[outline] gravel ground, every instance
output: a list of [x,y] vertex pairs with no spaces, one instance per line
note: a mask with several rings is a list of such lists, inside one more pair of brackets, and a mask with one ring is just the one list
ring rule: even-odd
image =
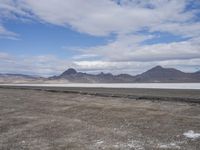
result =
[[[0,149],[5,150],[92,150],[146,150],[169,149],[192,150],[200,150],[200,104],[196,103],[189,103],[174,101],[162,101],[158,100],[154,101],[140,98],[139,100],[126,98],[89,95],[77,93],[68,93],[52,91],[46,91],[18,89],[6,89],[0,88]],[[198,93],[195,91],[198,98]],[[142,93],[142,89],[139,91]],[[180,99],[180,91],[179,96]]]

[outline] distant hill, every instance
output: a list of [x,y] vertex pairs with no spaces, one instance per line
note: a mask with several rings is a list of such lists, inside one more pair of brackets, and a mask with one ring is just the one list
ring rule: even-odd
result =
[[59,76],[55,76],[48,78],[51,80],[66,80],[70,82],[87,83],[100,83],[102,82],[106,83],[110,83],[117,82],[117,80],[115,76],[109,73],[110,74],[102,73],[96,75],[84,73],[75,71],[75,70],[71,68],[67,70],[60,75]]
[[69,69],[62,73],[60,76],[63,77],[70,75],[77,74],[77,71],[75,69],[71,68],[69,68]]
[[136,82],[195,82],[200,81],[199,79],[195,77],[195,73],[185,73],[176,69],[172,68],[164,68],[160,66],[157,66],[143,73],[136,76],[135,75]]
[[128,74],[124,74],[114,75],[110,73],[104,73],[102,72],[96,75],[92,74],[85,73],[79,72],[72,68],[70,68],[59,75],[58,76],[54,76],[47,78],[36,77],[27,75],[17,74],[0,74],[0,83],[180,83],[195,82],[199,82],[200,84],[200,71],[192,73],[186,73],[176,69],[172,68],[164,68],[161,66],[156,66],[145,72],[141,74],[134,76]]
[[102,73],[95,75],[78,72],[74,69],[71,68],[62,73],[61,75],[52,77],[49,79],[53,80],[64,79],[70,81],[68,82],[72,82],[95,83],[141,83],[150,82],[154,83],[161,82],[165,83],[168,82],[174,83],[179,82],[200,82],[200,72],[190,73],[186,73],[176,69],[172,68],[164,68],[161,66],[157,66],[141,74],[134,76],[127,74],[114,75],[110,73]]

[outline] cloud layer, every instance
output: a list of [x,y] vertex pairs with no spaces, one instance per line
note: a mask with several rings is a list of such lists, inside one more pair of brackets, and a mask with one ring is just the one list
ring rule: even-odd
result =
[[11,12],[16,13],[24,17],[31,17],[39,20],[44,22],[62,26],[70,27],[77,31],[97,36],[103,36],[107,35],[111,33],[122,34],[127,34],[137,31],[142,29],[140,28],[147,28],[151,31],[166,31],[173,32],[177,34],[182,34],[186,36],[195,36],[196,32],[191,33],[191,31],[196,31],[200,28],[198,23],[190,22],[195,19],[196,10],[187,11],[186,7],[190,4],[188,0],[161,0],[157,1],[147,0],[144,1],[140,0],[121,0],[120,4],[112,0],[84,0],[86,1],[78,0],[40,0],[40,2],[33,0],[18,0],[14,1],[10,0],[2,0],[7,2],[3,8],[7,10],[7,14]]
[[[56,73],[67,67],[76,67],[80,69],[93,72],[102,70],[106,71],[119,72],[137,73],[158,64],[167,66],[178,67],[187,71],[191,71],[200,68],[199,64],[200,56],[200,20],[199,16],[200,10],[194,6],[200,6],[200,2],[193,0],[134,0],[66,0],[42,0],[38,1],[34,0],[0,0],[0,37],[15,38],[19,35],[6,29],[3,25],[4,19],[19,20],[28,20],[70,28],[76,32],[80,32],[89,35],[107,37],[113,34],[114,38],[105,45],[97,45],[92,47],[82,48],[77,48],[80,53],[67,61],[61,60],[55,56],[38,56],[39,63],[19,61],[19,65],[28,64],[28,66],[23,66],[24,71],[33,67],[32,63],[41,70],[34,70],[41,74],[49,74]],[[167,42],[159,40],[166,34],[170,34],[170,38],[177,36],[180,40]],[[147,41],[158,41],[151,44],[145,43]],[[51,71],[58,66],[62,66],[56,71]],[[2,60],[1,58],[1,64],[6,64]],[[13,61],[19,57],[18,55]],[[0,57],[4,56],[1,53]]]

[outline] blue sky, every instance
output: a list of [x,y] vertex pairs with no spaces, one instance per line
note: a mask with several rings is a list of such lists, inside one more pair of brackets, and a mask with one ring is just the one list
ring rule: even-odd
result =
[[5,49],[6,51],[5,52],[11,53],[17,55],[42,55],[49,54],[56,55],[60,57],[65,57],[69,58],[76,54],[77,52],[73,50],[71,50],[71,48],[76,47],[87,47],[94,46],[100,44],[105,44],[108,39],[105,37],[95,37],[84,34],[77,32],[74,31],[69,28],[59,27],[61,26],[56,26],[48,24],[44,24],[37,22],[25,23],[18,21],[17,22],[10,20],[12,21],[7,21],[3,24],[7,29],[18,34],[17,39],[13,40],[12,40],[5,38],[1,38],[0,41],[0,49]]
[[58,74],[70,67],[73,67],[80,71],[93,73],[106,72],[110,72],[115,74],[124,73],[137,74],[156,65],[161,65],[167,67],[174,67],[189,72],[200,70],[200,2],[193,0],[162,0],[158,1],[148,0],[143,1],[141,0],[84,0],[41,0],[40,2],[33,0],[0,0],[0,72],[5,73],[19,73],[34,74],[44,76],[48,76]]

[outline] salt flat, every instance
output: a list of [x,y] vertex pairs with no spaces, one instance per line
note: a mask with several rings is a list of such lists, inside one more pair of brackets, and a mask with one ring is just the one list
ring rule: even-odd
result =
[[153,89],[151,88],[160,89],[200,89],[200,83],[108,83],[110,84],[102,83],[69,83],[65,84],[0,84],[0,86],[6,85],[11,86],[26,86],[43,87],[86,87],[103,88],[148,88]]

